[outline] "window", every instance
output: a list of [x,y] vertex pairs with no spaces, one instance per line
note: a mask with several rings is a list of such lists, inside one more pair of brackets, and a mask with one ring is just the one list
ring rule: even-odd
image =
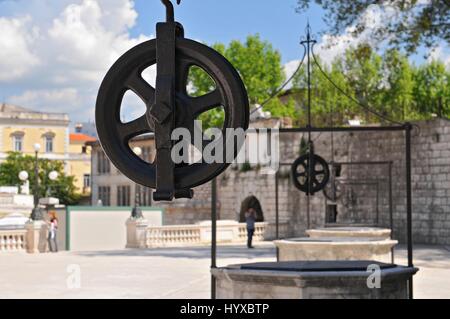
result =
[[99,186],[98,189],[98,198],[101,202],[103,206],[110,206],[111,204],[110,191],[110,187],[108,186]]
[[150,188],[138,185],[137,186],[137,192],[138,198],[137,198],[139,206],[151,206],[152,204],[152,191]]
[[109,160],[103,151],[100,151],[96,154],[98,154],[97,159],[97,170],[98,174],[109,174],[110,172],[110,162]]
[[150,163],[151,161],[151,147],[143,147],[142,150],[142,159],[146,162]]
[[53,153],[53,142],[54,138],[51,136],[45,136],[44,141],[45,139],[45,149],[46,153]]
[[89,174],[84,174],[83,179],[83,186],[84,188],[88,188],[91,187],[91,175]]
[[117,206],[130,206],[130,186],[118,186],[117,189]]
[[13,148],[15,152],[22,152],[23,150],[23,135],[14,135],[13,138]]

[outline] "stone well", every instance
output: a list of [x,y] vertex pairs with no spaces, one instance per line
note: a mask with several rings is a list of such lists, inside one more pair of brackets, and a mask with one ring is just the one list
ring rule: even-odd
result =
[[355,237],[358,238],[377,238],[382,240],[391,238],[391,230],[386,228],[366,227],[331,227],[329,228],[325,228],[311,229],[306,231],[307,235],[312,238],[330,238],[334,237],[338,238],[342,237],[351,238]]
[[[211,270],[216,280],[216,298],[221,299],[404,299],[408,298],[408,281],[419,269],[379,263],[371,261],[314,261],[312,262],[283,262],[236,265]],[[379,286],[371,285],[369,268],[375,265],[378,269]]]
[[274,241],[278,251],[279,261],[296,261],[300,260],[304,261],[327,260],[372,260],[382,262],[391,262],[391,252],[394,246],[399,243],[395,240],[382,240],[375,238],[335,237],[333,238],[303,238]]

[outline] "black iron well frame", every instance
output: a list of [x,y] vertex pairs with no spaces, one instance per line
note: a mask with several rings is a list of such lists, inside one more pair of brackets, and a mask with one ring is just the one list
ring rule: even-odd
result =
[[[408,267],[414,267],[413,256],[412,216],[412,177],[411,140],[412,136],[413,124],[407,123],[402,125],[386,126],[365,126],[343,127],[316,127],[296,128],[279,128],[279,134],[294,133],[303,133],[316,132],[320,133],[333,132],[404,132],[405,142],[405,170],[406,192],[406,223],[407,245],[407,253]],[[211,247],[211,269],[217,268],[217,178],[212,180],[211,195],[212,242]],[[276,239],[279,239],[279,201],[277,195],[275,204],[276,208]],[[211,277],[211,298],[216,300],[216,281],[213,275]],[[413,300],[413,276],[408,281],[408,297]],[[278,194],[278,178],[276,178],[275,189],[276,194]],[[255,129],[258,133],[261,129]]]

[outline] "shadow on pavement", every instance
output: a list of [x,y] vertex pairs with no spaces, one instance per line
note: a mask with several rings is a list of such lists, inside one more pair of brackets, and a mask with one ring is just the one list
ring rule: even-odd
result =
[[[125,256],[136,257],[156,257],[179,258],[208,259],[211,257],[211,248],[208,246],[200,247],[163,248],[145,249],[130,249],[107,251],[75,252],[72,254],[88,257],[109,257]],[[250,250],[242,246],[218,246],[217,251],[217,257],[222,259],[225,258],[273,258],[275,261],[276,255],[276,249],[272,246],[261,246]]]
[[[441,268],[444,266],[448,266],[450,269],[450,250],[446,247],[442,246],[420,245],[414,245],[413,255],[414,265],[431,268]],[[400,245],[395,248],[396,257],[406,259],[407,255],[407,250],[405,245]]]

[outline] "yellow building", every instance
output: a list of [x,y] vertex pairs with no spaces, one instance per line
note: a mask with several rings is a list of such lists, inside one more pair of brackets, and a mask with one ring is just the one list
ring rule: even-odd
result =
[[69,144],[69,118],[67,114],[47,113],[36,112],[21,107],[4,104],[0,105],[0,160],[4,160],[7,156],[8,152],[20,152],[29,155],[34,155],[34,144],[41,144],[40,154],[45,158],[51,159],[66,160]]
[[91,164],[90,151],[86,148],[85,143],[94,139],[83,134],[70,134],[69,127],[70,122],[68,114],[58,113],[47,113],[30,110],[22,107],[4,104],[0,105],[0,162],[5,160],[8,156],[8,152],[19,152],[28,155],[34,155],[35,152],[34,145],[39,143],[41,147],[38,155],[42,158],[46,158],[52,160],[60,160],[65,162],[65,174],[75,176],[78,192],[87,195],[90,193],[90,168]]

